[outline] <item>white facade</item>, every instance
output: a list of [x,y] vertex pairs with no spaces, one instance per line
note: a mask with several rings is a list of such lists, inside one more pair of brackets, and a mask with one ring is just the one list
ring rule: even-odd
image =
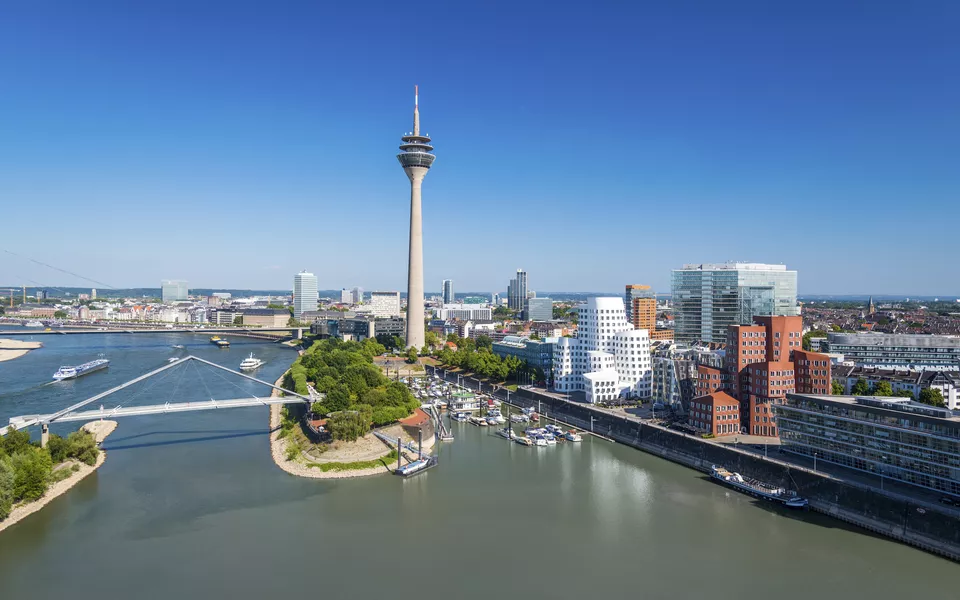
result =
[[388,292],[375,291],[371,293],[370,303],[371,311],[376,317],[391,317],[400,316],[401,310],[400,293],[396,291]]
[[553,364],[554,389],[561,392],[584,391],[588,402],[610,401],[622,397],[649,397],[651,393],[651,367],[649,331],[635,329],[626,319],[623,298],[592,298],[578,308],[579,319],[578,338],[558,338],[554,351]]
[[316,276],[303,270],[294,276],[293,299],[294,318],[299,320],[303,312],[317,311],[318,295],[318,281]]
[[340,304],[352,304],[353,295],[350,289],[342,288],[340,295]]
[[493,319],[492,309],[487,306],[479,304],[445,304],[439,309],[434,310],[437,319],[449,319],[472,320],[488,321]]
[[188,300],[189,295],[187,282],[182,280],[163,280],[161,283],[161,298],[163,303],[165,303]]

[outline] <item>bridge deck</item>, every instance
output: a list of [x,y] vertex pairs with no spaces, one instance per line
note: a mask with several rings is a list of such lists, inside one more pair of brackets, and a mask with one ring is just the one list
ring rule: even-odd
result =
[[[249,398],[178,403],[169,403],[161,405],[154,405],[108,408],[83,411],[77,411],[65,414],[56,419],[57,422],[74,421],[89,421],[105,418],[111,419],[123,417],[196,411],[261,406],[275,404],[304,403],[302,399],[295,397],[267,397],[265,398]],[[25,415],[10,418],[10,424],[18,429],[38,423],[48,421],[52,415]],[[0,429],[5,434],[5,428]]]

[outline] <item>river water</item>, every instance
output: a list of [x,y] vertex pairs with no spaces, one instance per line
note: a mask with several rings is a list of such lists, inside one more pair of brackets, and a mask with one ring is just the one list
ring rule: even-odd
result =
[[[857,598],[956,597],[960,566],[812,513],[796,513],[763,504],[706,480],[701,474],[629,448],[596,439],[546,448],[524,448],[468,424],[454,424],[455,443],[442,445],[440,466],[408,481],[389,476],[337,481],[304,480],[286,474],[273,465],[269,452],[266,407],[125,419],[104,445],[109,457],[102,468],[41,511],[0,534],[0,587],[3,598],[206,598],[259,599],[305,595],[335,598],[391,598],[592,597],[796,599],[819,596]],[[256,375],[274,382],[296,355],[283,347],[234,337],[230,350],[216,350],[204,336],[170,334],[110,335],[43,336],[46,347],[0,366],[0,417],[55,410],[165,364],[167,358],[188,352],[233,368],[251,351],[268,362]],[[222,378],[209,368],[177,368],[155,385],[140,384],[114,396],[127,405],[266,395],[265,389],[251,382]],[[59,365],[93,359],[100,351],[112,360],[110,370],[62,384],[44,385]]]

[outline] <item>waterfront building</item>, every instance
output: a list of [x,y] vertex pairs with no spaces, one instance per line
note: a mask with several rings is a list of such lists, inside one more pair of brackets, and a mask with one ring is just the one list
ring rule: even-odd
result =
[[724,342],[728,326],[751,323],[754,317],[762,315],[785,316],[796,316],[800,314],[796,299],[797,271],[787,271],[786,266],[750,263],[726,263],[722,264],[688,264],[672,272],[672,298],[675,321],[675,338],[682,343],[709,342]]
[[187,281],[179,280],[163,280],[161,283],[161,298],[163,303],[167,303],[188,300],[189,295]]
[[418,348],[423,347],[425,334],[424,323],[423,260],[421,191],[423,179],[435,160],[429,135],[420,135],[420,128],[418,102],[418,88],[415,87],[415,101],[413,131],[402,137],[401,153],[397,157],[411,184],[407,306],[407,325],[406,346]]
[[740,422],[740,406],[737,400],[723,391],[719,391],[694,398],[691,403],[688,418],[688,423],[700,432],[718,437],[737,434],[741,433]]
[[336,338],[346,341],[362,341],[376,336],[376,320],[374,316],[340,313],[340,316],[332,315],[328,318],[321,318],[314,321],[310,327],[311,333],[322,338]]
[[543,340],[534,340],[518,336],[506,336],[501,340],[492,344],[492,351],[502,357],[513,356],[526,363],[531,367],[541,369],[545,377],[549,376],[551,370],[554,348],[557,338],[550,338]]
[[782,444],[782,450],[919,487],[960,496],[960,418],[947,409],[934,407],[898,397],[865,397],[788,394],[784,404],[775,407]]
[[453,280],[447,279],[442,280],[442,304],[455,304],[455,297],[453,284]]
[[734,325],[729,327],[725,357],[728,388],[731,395],[741,403],[741,422],[751,435],[777,436],[777,429],[772,406],[781,403],[788,393],[800,391],[818,394],[831,394],[831,361],[827,355],[802,350],[802,316],[755,316],[753,325]]
[[293,317],[300,321],[304,312],[317,310],[318,298],[318,282],[317,278],[314,274],[304,271],[302,271],[294,276],[293,295]]
[[674,339],[674,333],[672,329],[663,329],[657,328],[657,298],[650,285],[628,284],[625,289],[625,304],[627,315],[627,320],[637,329],[647,329],[652,341],[670,340]]
[[697,368],[696,351],[692,348],[680,346],[671,342],[652,343],[651,354],[651,373],[652,377],[651,398],[653,403],[669,407],[678,413],[687,411],[693,398],[697,396],[697,385],[699,381]]
[[555,345],[553,361],[555,391],[564,392],[584,392],[587,402],[593,403],[614,400],[624,397],[649,398],[651,391],[650,345],[649,335],[646,330],[636,330],[626,321],[623,298],[590,298],[587,302],[577,307],[579,318],[578,334],[576,338],[559,338]]
[[492,321],[492,310],[489,306],[472,304],[469,305],[460,303],[461,304],[445,304],[440,308],[434,311],[436,318],[445,320],[450,319]]
[[542,297],[538,298],[529,298],[527,301],[527,307],[524,319],[532,321],[549,321],[553,319],[553,301],[549,298]]
[[508,283],[508,309],[521,312],[521,318],[526,306],[528,292],[527,285],[527,273],[521,269],[517,269],[515,278]]
[[254,308],[242,310],[242,324],[246,326],[273,327],[285,327],[291,316],[289,311],[284,309]]
[[238,317],[242,320],[243,312],[229,309],[217,309],[219,310],[214,310],[209,313],[209,321],[211,324],[222,325],[232,325]]
[[340,303],[343,304],[348,304],[346,305],[352,304],[352,291],[346,288],[342,288],[340,294]]
[[828,333],[826,345],[829,352],[843,354],[846,360],[859,364],[887,368],[903,368],[917,370],[960,370],[960,337],[916,334],[854,333]]
[[960,372],[940,370],[918,371],[906,369],[884,369],[867,366],[842,365],[832,367],[832,380],[842,386],[844,394],[851,395],[858,380],[864,380],[871,390],[883,381],[890,384],[893,394],[910,393],[914,399],[919,399],[921,391],[925,389],[936,389],[940,390],[947,408],[953,410],[960,410]]
[[370,305],[372,314],[377,317],[395,317],[401,315],[401,310],[400,293],[396,291],[373,291],[370,297]]

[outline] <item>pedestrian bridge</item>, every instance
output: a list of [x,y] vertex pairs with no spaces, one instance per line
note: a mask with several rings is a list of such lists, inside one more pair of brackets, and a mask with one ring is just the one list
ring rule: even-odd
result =
[[[276,404],[310,404],[314,401],[309,397],[303,396],[275,385],[195,356],[190,355],[185,357],[54,413],[44,414],[23,415],[10,418],[8,426],[0,428],[0,437],[12,429],[18,430],[35,425],[41,425],[41,444],[45,446],[50,422],[87,421],[100,419],[211,410],[238,408]],[[111,408],[105,408],[102,404],[96,409],[80,410],[134,385],[175,367],[189,363],[195,361],[245,379],[259,383],[284,393],[283,396],[256,397],[192,402],[181,402],[142,406],[129,406],[117,405]]]

